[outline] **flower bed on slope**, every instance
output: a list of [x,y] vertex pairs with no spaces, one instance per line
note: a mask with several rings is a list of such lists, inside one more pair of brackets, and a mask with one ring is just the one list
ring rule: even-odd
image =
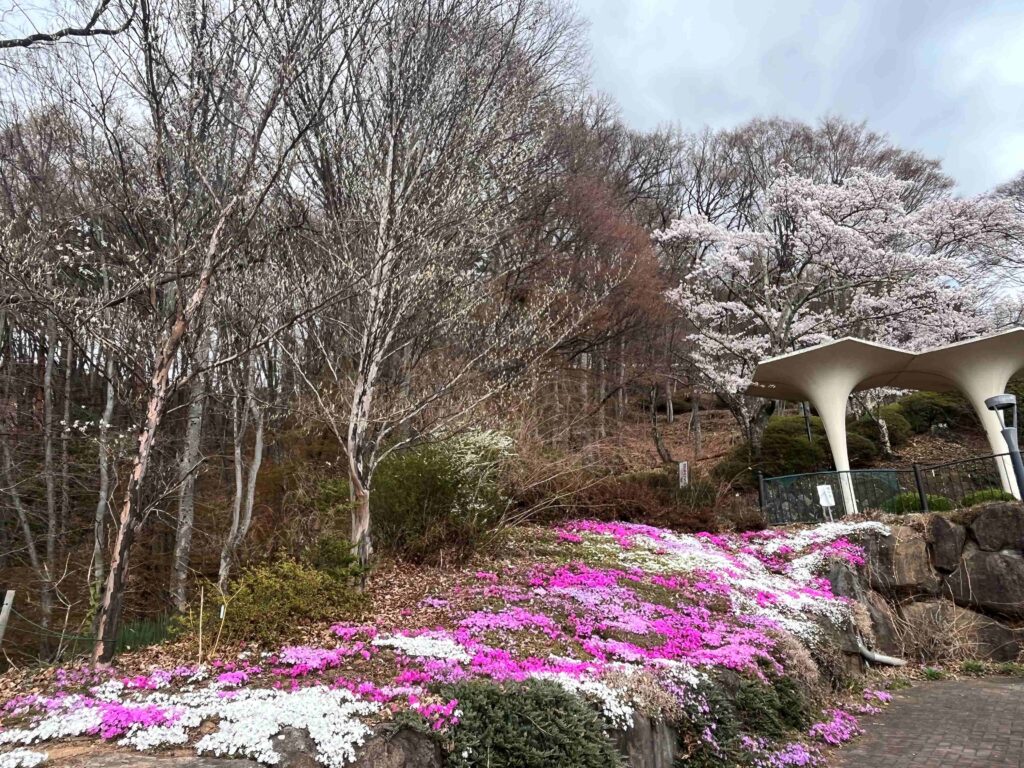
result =
[[[182,665],[129,674],[122,670],[59,669],[47,693],[15,696],[0,708],[0,768],[34,765],[41,759],[40,745],[58,739],[88,735],[141,750],[188,745],[201,754],[246,756],[274,765],[273,739],[285,727],[308,728],[320,761],[334,767],[352,761],[360,745],[383,719],[415,722],[444,739],[451,750],[459,746],[459,684],[481,680],[504,686],[532,680],[551,681],[599,708],[608,729],[627,729],[637,711],[678,722],[685,754],[700,756],[704,764],[770,766],[813,765],[820,761],[818,746],[841,742],[858,732],[853,713],[839,710],[826,711],[819,722],[766,722],[759,731],[744,720],[757,721],[762,704],[748,692],[794,689],[794,678],[812,699],[817,671],[809,650],[828,642],[829,630],[850,622],[850,603],[832,594],[822,569],[833,559],[862,564],[863,554],[854,539],[865,530],[883,528],[878,522],[840,523],[739,535],[683,535],[645,525],[577,521],[555,529],[523,528],[515,533],[511,558],[452,575],[435,592],[389,613],[389,618],[360,624],[335,624],[319,642],[262,652],[252,648],[202,666]],[[783,719],[795,706],[772,698]],[[723,678],[735,701],[719,701]]]

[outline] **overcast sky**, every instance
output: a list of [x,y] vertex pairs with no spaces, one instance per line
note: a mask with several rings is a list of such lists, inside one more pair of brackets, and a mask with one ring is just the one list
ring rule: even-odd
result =
[[873,128],[889,133],[899,145],[939,157],[965,193],[982,193],[1024,169],[1024,0],[610,0],[577,0],[578,11],[589,21],[595,87],[616,97],[629,124],[642,129],[673,122],[688,128],[733,126],[755,116],[777,115],[812,121],[829,112],[868,122]]

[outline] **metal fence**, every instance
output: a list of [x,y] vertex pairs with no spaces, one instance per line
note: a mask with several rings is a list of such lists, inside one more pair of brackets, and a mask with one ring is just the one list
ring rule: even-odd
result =
[[[844,486],[850,491],[859,511],[872,509],[898,513],[927,510],[933,506],[960,506],[967,497],[982,491],[1001,492],[1003,487],[1002,477],[1014,477],[1008,454],[1000,454],[931,465],[915,465],[907,469],[875,469],[817,472],[760,479],[759,485],[761,510],[770,524],[811,523],[840,518],[855,511],[847,508],[849,493],[844,493]],[[822,506],[822,492],[834,502],[834,507]]]
[[950,500],[955,505],[960,505],[967,497],[982,491],[1003,490],[1003,477],[1014,478],[1014,472],[1009,454],[999,454],[927,466],[923,466],[919,468],[923,492],[928,496],[939,496]]

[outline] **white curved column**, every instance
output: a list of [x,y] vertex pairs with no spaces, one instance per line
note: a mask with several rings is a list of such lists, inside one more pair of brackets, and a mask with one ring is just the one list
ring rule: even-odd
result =
[[856,514],[858,507],[851,477],[848,453],[846,423],[846,413],[849,396],[860,377],[840,370],[831,370],[805,383],[807,399],[811,402],[822,421],[838,476],[846,514]]
[[[956,382],[960,390],[972,405],[984,429],[993,455],[1006,454],[1008,449],[1002,433],[1002,426],[997,414],[986,407],[985,400],[995,395],[1004,393],[1009,380],[1016,371],[1012,370],[1007,371],[1008,366],[1004,361],[980,361],[968,377],[959,370],[950,375]],[[1009,460],[997,461],[1002,489],[1021,500],[1021,491],[1018,487]]]

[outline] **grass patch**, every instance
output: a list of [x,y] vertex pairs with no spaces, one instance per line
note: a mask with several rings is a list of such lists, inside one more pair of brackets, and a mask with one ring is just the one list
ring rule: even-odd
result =
[[967,660],[962,663],[960,667],[961,673],[968,676],[980,676],[986,674],[987,668],[985,664],[979,661],[973,660]]

